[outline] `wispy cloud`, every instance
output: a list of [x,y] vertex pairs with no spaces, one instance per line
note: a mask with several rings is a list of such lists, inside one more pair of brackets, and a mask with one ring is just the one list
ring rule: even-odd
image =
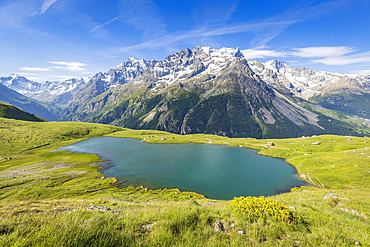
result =
[[264,49],[246,49],[241,51],[246,59],[255,59],[260,58],[277,57],[285,57],[289,55],[289,52],[280,51]]
[[345,46],[321,46],[319,47],[315,47],[293,48],[289,50],[280,51],[268,49],[247,49],[242,51],[244,55],[247,59],[268,58],[273,58],[288,57],[295,58],[317,58],[309,61],[316,63],[322,63],[322,64],[335,66],[342,65],[346,65],[362,63],[370,63],[370,51],[364,52],[357,52],[353,47]]
[[133,27],[138,30],[143,32],[143,39],[145,40],[149,39],[163,35],[167,33],[166,29],[166,25],[159,9],[153,0],[134,0],[136,1],[128,0],[120,0],[119,3],[120,14],[118,17],[123,24],[127,24]]
[[[113,50],[113,52],[126,53],[135,50],[160,48],[161,47],[165,48],[171,45],[187,40],[193,40],[196,38],[212,37],[240,33],[244,33],[251,32],[255,37],[255,39],[251,41],[251,47],[258,47],[265,46],[268,42],[277,37],[290,26],[296,23],[305,21],[311,19],[318,18],[337,11],[353,0],[343,0],[341,1],[331,1],[320,4],[310,6],[310,5],[299,6],[299,8],[290,9],[276,16],[264,19],[259,21],[246,23],[226,24],[218,27],[205,25],[192,30],[168,34],[134,45],[121,47]],[[231,8],[230,12],[232,15],[233,11]],[[136,24],[141,23],[138,20]],[[297,50],[296,52],[305,52]]]
[[79,62],[74,62],[56,61],[48,61],[48,63],[57,65],[59,66],[54,66],[50,68],[66,70],[75,72],[78,71],[85,71],[86,69],[84,68],[86,64]]
[[28,71],[43,72],[50,71],[58,69],[75,72],[82,72],[86,71],[86,67],[85,69],[86,64],[79,62],[75,62],[57,61],[48,61],[47,63],[55,65],[58,65],[56,66],[36,67],[24,67],[18,68],[23,71]]
[[24,26],[23,22],[27,18],[38,12],[38,10],[39,6],[35,5],[33,1],[27,1],[15,0],[17,1],[12,1],[8,4],[6,5],[0,6],[0,28],[20,28]]
[[58,7],[55,14],[60,20],[64,25],[73,27],[74,28],[79,28],[88,32],[93,38],[107,41],[115,41],[115,39],[111,33],[106,29],[104,28],[104,24],[99,23],[94,17],[79,9],[76,5],[76,1],[58,1]]
[[166,35],[159,38],[137,44],[135,45],[117,48],[112,52],[123,52],[121,53],[129,52],[134,50],[147,49],[152,49],[166,46],[173,43],[184,40],[190,40],[194,38],[201,37],[211,37],[225,35],[227,34],[240,33],[252,31],[259,30],[263,28],[272,26],[285,25],[289,23],[285,22],[263,22],[261,23],[243,24],[235,26],[231,26],[213,29],[200,28],[195,30]]
[[229,20],[236,10],[238,5],[240,1],[238,0],[209,0],[205,1],[199,1],[197,5],[195,6],[194,11],[193,18],[195,22],[202,26],[206,26],[217,23],[224,23]]
[[314,62],[322,63],[328,65],[345,65],[363,63],[370,63],[370,52],[364,52],[360,53],[347,55],[337,56],[332,56],[326,57],[322,59],[312,60]]
[[105,26],[119,19],[119,16],[117,16],[113,18],[102,24],[96,26],[91,29],[90,28],[90,32],[93,32],[104,27]]
[[329,57],[338,56],[350,53],[354,51],[355,50],[351,47],[345,46],[322,46],[318,47],[314,47],[298,48],[293,48],[294,52],[290,53],[295,56],[308,58],[321,57]]
[[18,74],[26,77],[29,79],[38,81],[55,80],[64,80],[77,77],[83,75],[90,75],[91,73],[85,68],[86,64],[81,62],[57,61],[48,61],[45,63],[50,66],[40,67],[23,67],[19,68],[20,72],[16,74]]
[[44,14],[54,3],[58,1],[59,0],[44,0],[44,1],[41,7],[40,14]]

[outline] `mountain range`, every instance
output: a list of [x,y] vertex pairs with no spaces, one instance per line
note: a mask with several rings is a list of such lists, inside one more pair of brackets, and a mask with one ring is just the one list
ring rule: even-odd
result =
[[0,77],[0,83],[25,95],[51,105],[60,120],[68,120],[103,123],[138,129],[155,129],[184,134],[193,133],[208,133],[233,137],[278,138],[317,134],[325,134],[363,135],[369,133],[369,125],[348,115],[354,115],[365,119],[369,117],[370,75],[350,75],[335,73],[313,71],[307,68],[292,68],[283,62],[273,60],[263,63],[253,60],[248,62],[239,49],[228,48],[214,49],[198,46],[192,50],[186,49],[166,57],[163,61],[129,58],[123,63],[105,73],[99,72],[87,81],[80,79],[73,79],[62,82],[50,82],[40,83],[29,81],[22,76]]

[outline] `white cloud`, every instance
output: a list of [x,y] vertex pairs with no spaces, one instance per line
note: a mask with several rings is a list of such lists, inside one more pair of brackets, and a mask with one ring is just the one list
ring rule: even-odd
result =
[[323,46],[319,47],[315,47],[297,48],[292,49],[294,50],[291,54],[298,57],[310,58],[319,57],[331,57],[338,56],[350,53],[354,51],[355,50],[351,47],[345,46]]
[[40,14],[44,14],[51,6],[52,5],[59,0],[44,0],[43,5],[41,7]]
[[[370,51],[366,52],[355,53],[355,49],[353,47],[345,46],[321,46],[319,47],[293,48],[290,50],[281,51],[265,49],[258,48],[241,50],[243,53],[246,59],[269,58],[285,57],[296,58],[317,58],[309,61],[316,63],[322,63],[322,64],[335,66],[346,65],[361,63],[370,63]],[[364,72],[363,74],[368,74],[368,72]]]
[[21,67],[20,70],[27,71],[50,71],[50,68],[36,67]]
[[341,56],[327,57],[322,59],[314,60],[311,61],[321,63],[328,65],[346,65],[360,63],[365,63],[370,62],[370,55],[366,55],[362,56]]
[[37,76],[38,74],[33,73],[19,72],[20,73],[15,73],[22,76]]
[[84,68],[86,64],[79,62],[74,62],[56,61],[48,61],[48,63],[58,65],[60,66],[54,66],[51,68],[57,69],[61,69],[71,71],[75,71],[73,72],[80,71],[85,71],[86,69]]
[[79,62],[74,62],[56,61],[48,61],[49,64],[53,64],[58,66],[40,67],[21,67],[20,70],[27,71],[37,71],[42,72],[51,71],[57,69],[65,70],[70,71],[76,72],[87,73],[85,68],[86,64]]
[[259,58],[276,57],[285,57],[289,54],[286,52],[278,51],[274,50],[260,49],[246,49],[241,51],[246,59],[255,59]]

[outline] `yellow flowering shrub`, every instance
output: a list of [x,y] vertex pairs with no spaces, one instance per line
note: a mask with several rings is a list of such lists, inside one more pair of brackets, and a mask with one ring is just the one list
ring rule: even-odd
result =
[[271,219],[277,221],[283,222],[287,224],[296,224],[300,219],[300,217],[291,211],[283,205],[273,200],[265,198],[263,197],[235,197],[231,202],[231,206],[236,212],[240,212],[244,215],[245,214],[248,219],[252,222],[262,218],[262,220]]

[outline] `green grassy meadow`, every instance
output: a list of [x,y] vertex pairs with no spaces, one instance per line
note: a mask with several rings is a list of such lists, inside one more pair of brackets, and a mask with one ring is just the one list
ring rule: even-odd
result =
[[[370,137],[348,137],[331,135],[285,139],[263,140],[248,138],[230,138],[203,134],[189,135],[177,135],[159,131],[127,129],[106,125],[70,122],[31,122],[0,118],[0,246],[359,246],[369,246],[370,178]],[[289,193],[268,197],[282,205],[301,219],[297,224],[287,224],[270,218],[251,220],[244,214],[234,211],[229,201],[210,200],[198,194],[173,189],[149,190],[145,188],[119,188],[114,178],[106,178],[100,170],[104,165],[98,155],[53,150],[81,140],[100,136],[108,136],[140,139],[152,143],[194,143],[228,145],[258,149],[260,154],[282,158],[296,167],[300,177],[315,186],[295,188]],[[224,231],[214,231],[217,220],[223,224]],[[269,142],[273,142],[275,146],[264,146]]]

